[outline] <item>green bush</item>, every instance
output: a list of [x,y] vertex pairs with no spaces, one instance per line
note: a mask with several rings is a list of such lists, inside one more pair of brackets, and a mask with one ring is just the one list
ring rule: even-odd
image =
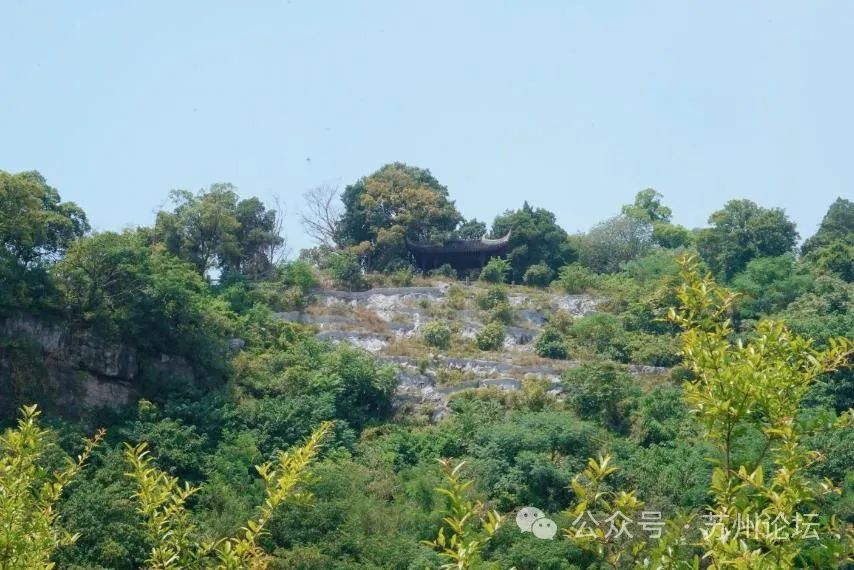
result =
[[392,284],[397,287],[407,287],[411,285],[413,280],[414,275],[411,266],[404,266],[390,273],[389,279]]
[[568,355],[567,347],[561,334],[553,328],[546,327],[537,339],[535,343],[535,351],[538,355],[546,358],[559,359],[566,359]]
[[326,259],[324,268],[331,279],[335,282],[336,286],[342,287],[352,291],[364,288],[365,282],[358,256],[352,252],[342,251],[331,253]]
[[609,313],[593,313],[578,320],[572,325],[570,332],[572,336],[602,355],[622,362],[626,360],[624,341],[625,333],[619,318]]
[[629,333],[627,337],[627,348],[630,356],[629,360],[634,363],[656,366],[669,367],[676,365],[681,361],[678,342],[675,337],[668,335],[656,335],[645,333]]
[[513,310],[509,303],[505,301],[500,301],[490,310],[487,316],[487,322],[496,322],[508,325],[512,323],[513,319]]
[[583,266],[573,263],[560,268],[557,278],[553,284],[570,294],[575,294],[584,293],[594,288],[599,284],[600,278],[598,274]]
[[480,279],[489,283],[505,283],[508,275],[511,269],[510,263],[507,261],[497,257],[493,257],[483,268],[480,274]]
[[426,324],[423,329],[422,336],[426,344],[441,349],[447,349],[450,343],[451,333],[450,329],[443,323],[438,321],[433,321]]
[[281,279],[283,284],[287,286],[298,287],[307,292],[319,286],[319,283],[311,265],[304,261],[293,261],[283,264],[280,269]]
[[631,375],[612,362],[591,362],[564,372],[562,377],[570,398],[570,402],[577,415],[583,419],[599,421],[603,425],[616,431],[621,431],[628,428],[633,392]]
[[490,310],[500,303],[508,301],[506,290],[501,285],[495,285],[488,288],[485,292],[479,293],[476,295],[475,302],[480,309],[486,310]]
[[461,310],[465,309],[466,303],[466,298],[465,291],[460,286],[452,285],[447,290],[445,296],[445,302],[450,309]]
[[446,263],[436,268],[429,271],[429,275],[435,277],[443,277],[453,279],[457,279],[457,272],[451,265]]
[[526,285],[540,287],[547,287],[554,277],[554,271],[546,264],[541,263],[539,264],[531,265],[525,272],[523,276],[523,281]]
[[500,350],[503,345],[505,337],[505,329],[500,323],[494,322],[487,325],[476,334],[476,343],[479,349],[484,351],[493,350]]

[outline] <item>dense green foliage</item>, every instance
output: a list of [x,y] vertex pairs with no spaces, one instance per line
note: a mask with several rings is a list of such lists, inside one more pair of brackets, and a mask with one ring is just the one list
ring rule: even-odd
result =
[[338,226],[337,242],[341,245],[350,247],[362,256],[365,266],[376,271],[391,268],[407,262],[405,239],[419,241],[444,239],[464,220],[448,197],[448,191],[429,171],[400,163],[387,164],[377,171],[346,187],[342,195],[345,210]]
[[[27,465],[24,478],[0,478],[7,488],[36,490],[58,473],[63,484],[47,493],[0,494],[4,520],[17,521],[0,550],[34,557],[23,568],[48,564],[71,569],[157,567],[162,557],[196,557],[209,566],[339,570],[439,568],[443,564],[519,570],[620,567],[665,558],[655,541],[635,552],[621,544],[537,539],[511,523],[517,509],[531,504],[545,511],[562,530],[570,527],[580,504],[655,510],[674,522],[680,510],[731,509],[731,513],[772,509],[775,496],[785,497],[787,512],[818,512],[825,530],[817,543],[787,550],[749,543],[801,568],[838,566],[852,516],[852,427],[837,419],[854,403],[854,379],[836,337],[854,338],[854,286],[851,282],[851,203],[838,199],[799,257],[794,251],[795,229],[781,211],[731,201],[697,235],[671,223],[672,214],[655,190],[644,190],[619,215],[586,233],[568,237],[548,211],[526,206],[497,217],[491,236],[513,231],[507,277],[538,288],[478,283],[449,285],[442,301],[416,308],[427,323],[408,345],[419,361],[439,361],[444,352],[507,361],[515,357],[567,370],[553,383],[535,374],[518,377],[519,390],[471,389],[450,396],[444,420],[434,423],[394,405],[398,371],[386,361],[351,346],[319,341],[310,326],[282,321],[276,312],[316,310],[315,288],[326,286],[357,290],[374,281],[373,269],[387,270],[383,283],[424,284],[409,268],[404,239],[478,238],[486,227],[475,219],[463,223],[446,190],[427,171],[395,163],[345,189],[339,244],[306,251],[299,262],[276,262],[276,214],[255,199],[241,200],[227,184],[195,194],[179,193],[173,211],[160,213],[153,227],[89,234],[85,215],[34,174],[1,174],[0,318],[19,315],[60,325],[72,334],[120,342],[152,360],[181,355],[194,371],[190,378],[173,373],[130,381],[136,397],[127,406],[52,417],[25,445],[6,434],[0,444],[2,465]],[[44,384],[46,363],[31,339],[0,335],[0,421],[9,427],[19,404],[57,400],[56,388]],[[289,473],[279,452],[296,448],[327,422],[335,422],[324,449],[312,458],[312,476],[282,485],[273,510],[265,506],[278,475]],[[706,280],[704,288],[727,300],[717,319],[707,318],[695,277],[680,276],[679,256],[687,250],[727,283],[736,298]],[[528,353],[502,350],[505,339],[534,308],[547,316]],[[72,480],[61,475],[66,456],[81,453],[80,438],[103,425],[108,435]],[[707,561],[752,560],[739,544],[726,550],[699,542],[674,548],[683,561],[710,551]],[[565,294],[592,294],[597,300],[575,316],[550,304]],[[463,316],[483,323],[472,341],[459,331]],[[839,495],[812,493],[825,476],[841,487]],[[668,308],[693,304],[695,311],[668,322]],[[790,446],[819,453],[806,463]],[[529,307],[515,304],[522,293],[534,300]],[[161,516],[169,504],[175,508],[172,523]],[[279,473],[253,469],[272,461]],[[798,485],[780,484],[787,469]],[[638,376],[636,365],[658,366]]]
[[511,269],[510,264],[503,259],[496,257],[492,257],[489,261],[482,269],[480,275],[480,279],[488,283],[498,284],[506,282]]
[[723,208],[710,215],[709,222],[713,226],[700,232],[697,245],[701,256],[715,274],[727,280],[745,268],[748,262],[755,258],[782,255],[793,251],[798,237],[795,226],[781,209],[769,209],[763,208],[749,200],[731,200],[725,204]]
[[502,237],[509,232],[511,236],[508,257],[512,267],[512,281],[520,283],[528,268],[536,264],[543,264],[554,270],[567,263],[574,261],[577,254],[567,239],[567,233],[557,224],[555,214],[543,208],[533,208],[526,201],[520,210],[509,210],[495,218],[491,233],[494,238]]
[[159,211],[151,237],[154,243],[164,243],[171,254],[191,262],[201,274],[212,268],[261,276],[272,268],[277,248],[284,242],[277,229],[277,214],[275,210],[268,210],[258,198],[239,200],[234,187],[229,184],[216,184],[195,194],[184,190],[173,191],[171,195],[174,211]]
[[425,343],[431,346],[442,349],[447,349],[450,343],[451,337],[451,330],[445,325],[438,321],[433,321],[424,326],[422,333]]

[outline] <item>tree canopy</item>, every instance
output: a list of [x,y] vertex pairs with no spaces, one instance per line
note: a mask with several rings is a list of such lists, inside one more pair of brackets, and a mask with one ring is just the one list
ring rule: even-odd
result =
[[780,208],[764,208],[747,199],[728,201],[722,209],[715,212],[709,218],[710,227],[700,231],[697,246],[702,258],[716,275],[728,280],[743,269],[750,260],[758,257],[782,255],[793,251],[798,237],[795,225]]
[[512,279],[516,282],[521,282],[526,271],[531,265],[544,264],[556,271],[559,267],[576,259],[576,253],[569,243],[567,233],[557,224],[555,214],[543,208],[532,208],[526,200],[521,209],[509,210],[495,218],[491,232],[493,238],[501,237],[511,232],[508,257],[512,268]]
[[405,243],[406,239],[418,241],[440,241],[448,237],[463,219],[453,203],[448,197],[448,191],[428,170],[400,163],[393,163],[384,166],[375,172],[346,187],[342,195],[345,210],[341,219],[336,240],[340,246],[350,247],[363,257],[366,267],[377,270],[387,269],[407,262],[408,256]]
[[847,282],[854,282],[854,203],[839,197],[830,207],[824,217],[817,233],[805,241],[801,249],[801,254],[810,262],[822,271],[836,274]]
[[36,263],[46,258],[54,258],[60,255],[73,240],[85,234],[89,229],[87,218],[82,209],[72,202],[63,202],[57,190],[49,186],[43,176],[35,171],[12,174],[0,170],[0,255],[10,256],[12,260],[24,265]]
[[175,190],[170,195],[174,207],[173,211],[162,211],[158,213],[153,232],[152,238],[155,243],[164,243],[171,253],[190,262],[203,274],[212,268],[258,275],[269,271],[275,261],[276,251],[283,243],[276,210],[267,209],[257,197],[239,200],[234,186],[230,184],[215,184],[195,194],[185,190]]

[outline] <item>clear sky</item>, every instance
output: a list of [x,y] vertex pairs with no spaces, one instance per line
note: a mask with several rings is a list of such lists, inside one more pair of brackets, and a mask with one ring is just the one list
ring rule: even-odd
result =
[[65,198],[84,206],[94,227],[103,230],[149,222],[171,188],[198,189],[213,182],[232,181],[244,195],[279,196],[291,209],[286,230],[293,248],[309,245],[295,217],[304,189],[322,182],[345,185],[393,160],[429,168],[450,191],[463,215],[489,221],[503,209],[519,207],[523,200],[553,210],[567,231],[581,230],[617,212],[640,189],[651,186],[663,193],[676,221],[692,227],[704,225],[709,214],[731,198],[748,197],[765,206],[783,206],[805,236],[811,235],[833,199],[854,194],[851,138],[854,133],[854,2],[471,2],[461,1],[97,2],[0,2],[0,170],[40,170]]

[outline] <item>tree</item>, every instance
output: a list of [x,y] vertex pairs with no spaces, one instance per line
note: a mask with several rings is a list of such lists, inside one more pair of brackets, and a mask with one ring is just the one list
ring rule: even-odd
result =
[[341,198],[338,186],[319,185],[310,189],[303,194],[304,208],[300,214],[300,221],[307,234],[321,246],[332,246],[335,242],[342,213],[342,208],[340,202]]
[[[756,516],[764,520],[792,521],[801,516],[802,509],[835,489],[830,481],[818,483],[809,477],[808,470],[817,458],[803,443],[806,425],[799,420],[801,402],[818,376],[847,364],[854,349],[852,341],[846,338],[830,339],[826,349],[815,349],[812,341],[794,334],[781,323],[766,319],[760,321],[749,339],[735,338],[730,316],[735,296],[708,277],[702,277],[693,258],[682,260],[683,283],[678,292],[681,307],[669,309],[669,318],[683,328],[683,358],[695,377],[684,385],[685,398],[717,452],[710,490],[713,499],[708,512],[722,522]],[[786,528],[785,538],[767,531],[735,536],[724,522],[703,535],[701,543],[713,568],[792,568],[806,543],[803,532]],[[763,442],[752,455],[735,454],[738,436],[751,430],[759,434]],[[848,419],[843,416],[838,426]]]
[[742,317],[755,318],[761,315],[769,315],[784,309],[795,299],[811,290],[815,279],[797,260],[792,252],[781,256],[757,258],[749,262],[744,270],[733,278],[732,283],[734,290],[744,295],[736,303],[738,311]]
[[623,264],[647,254],[653,246],[652,235],[652,224],[627,215],[620,215],[595,225],[579,242],[579,263],[599,273],[614,273],[620,270]]
[[628,399],[632,392],[632,380],[628,373],[612,362],[602,361],[586,363],[563,372],[562,378],[568,394],[571,394],[571,403],[573,408],[582,419],[596,420],[606,427],[617,431],[626,429],[628,425]]
[[839,197],[830,207],[823,219],[818,231],[815,235],[806,240],[801,249],[802,254],[806,260],[822,272],[829,272],[837,275],[848,282],[854,282],[854,202]]
[[672,211],[669,207],[662,205],[661,200],[664,196],[650,187],[637,193],[633,204],[623,206],[622,211],[623,214],[645,222],[651,223],[660,222],[669,223],[672,215]]
[[232,316],[224,301],[211,297],[207,284],[192,265],[168,253],[162,245],[148,246],[140,232],[126,231],[122,233],[103,232],[77,240],[69,249],[64,258],[54,266],[52,274],[71,318],[146,350],[185,355],[198,362],[208,364],[223,361],[222,346],[225,336],[232,326]]
[[173,190],[170,195],[174,207],[173,211],[162,211],[158,213],[152,237],[155,243],[163,242],[171,253],[192,263],[202,275],[212,268],[245,273],[254,276],[262,275],[272,267],[275,251],[285,242],[280,233],[280,218],[275,210],[269,210],[255,197],[239,201],[234,186],[226,183],[212,185],[206,190],[202,190],[195,194],[185,190]]
[[464,220],[453,233],[453,236],[458,239],[481,239],[487,232],[487,228],[485,223],[474,218],[469,220]]
[[90,229],[85,213],[74,202],[62,202],[57,190],[49,186],[42,175],[34,171],[16,174],[0,171],[0,256],[9,256],[18,263],[27,266],[46,259],[51,260],[61,255],[70,244]]
[[833,202],[824,217],[816,234],[806,240],[801,249],[801,254],[808,254],[813,250],[830,244],[835,241],[854,242],[854,202],[840,197]]
[[560,332],[554,327],[546,327],[537,338],[535,344],[535,350],[536,354],[542,357],[562,360],[568,358],[568,352],[565,341]]
[[447,325],[440,321],[432,321],[423,326],[422,336],[426,344],[443,350],[448,348],[451,338],[451,332]]
[[576,253],[569,243],[567,233],[557,224],[555,214],[543,208],[532,208],[526,201],[520,210],[509,210],[496,217],[493,223],[491,233],[493,238],[501,237],[511,232],[508,257],[512,268],[512,279],[516,282],[521,282],[524,274],[529,266],[540,263],[547,265],[555,271],[563,265],[576,260]]
[[700,255],[715,274],[727,281],[744,268],[750,260],[758,257],[777,256],[793,251],[798,237],[795,224],[789,220],[784,211],[778,208],[769,209],[763,208],[749,200],[732,200],[710,216],[709,222],[713,226],[700,231],[697,245]]
[[57,547],[72,544],[79,538],[62,530],[58,524],[58,514],[55,509],[64,489],[82,469],[93,450],[105,436],[103,430],[99,430],[93,438],[84,440],[83,450],[76,460],[67,459],[64,468],[51,474],[40,463],[47,449],[48,431],[38,425],[39,412],[35,406],[26,406],[21,409],[21,416],[15,429],[9,430],[0,436],[0,535],[0,568],[11,570],[48,569],[56,567],[50,558]]
[[62,202],[57,191],[46,184],[45,179],[37,172],[25,172],[14,175],[0,170],[0,285],[0,312],[14,312],[26,309],[53,309],[54,293],[47,271],[49,263],[59,258],[70,244],[90,230],[83,210],[71,202]]
[[405,240],[422,241],[439,241],[447,238],[462,219],[453,202],[448,199],[448,191],[428,170],[406,165],[402,163],[393,163],[384,166],[372,174],[346,187],[342,195],[344,211],[336,236],[336,242],[341,246],[349,247],[363,258],[366,268],[370,270],[382,270],[409,261]]

